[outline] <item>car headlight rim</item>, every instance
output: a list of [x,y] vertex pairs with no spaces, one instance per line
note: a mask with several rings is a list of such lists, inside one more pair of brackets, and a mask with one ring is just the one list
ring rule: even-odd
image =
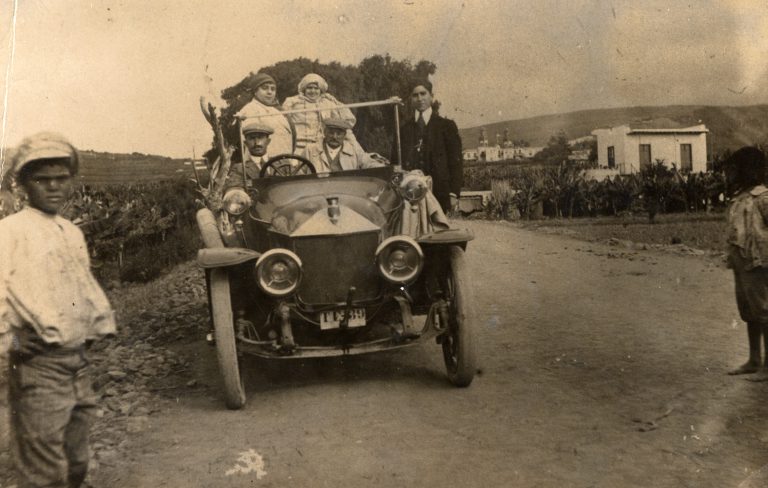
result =
[[292,294],[297,290],[302,278],[302,263],[300,258],[294,253],[287,249],[277,248],[268,251],[261,255],[257,261],[254,268],[255,278],[260,289],[265,293],[271,296],[280,298],[288,296]]
[[416,280],[422,271],[424,263],[424,256],[420,246],[415,240],[407,236],[393,236],[381,242],[376,251],[376,256],[377,266],[380,273],[387,281],[399,285],[408,284]]

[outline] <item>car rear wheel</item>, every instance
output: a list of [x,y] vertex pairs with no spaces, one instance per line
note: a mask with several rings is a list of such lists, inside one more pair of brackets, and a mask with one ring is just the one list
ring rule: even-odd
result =
[[476,369],[476,355],[474,337],[475,322],[472,309],[473,303],[472,292],[468,277],[468,271],[464,257],[464,252],[459,246],[451,246],[450,253],[450,272],[446,278],[446,297],[449,302],[449,322],[445,333],[442,338],[442,344],[443,354],[449,380],[454,386],[464,387],[469,386],[473,380]]
[[244,385],[239,369],[231,301],[229,279],[226,269],[216,268],[210,271],[210,300],[215,332],[215,339],[220,372],[223,380],[225,403],[229,409],[240,409],[245,405],[246,399]]

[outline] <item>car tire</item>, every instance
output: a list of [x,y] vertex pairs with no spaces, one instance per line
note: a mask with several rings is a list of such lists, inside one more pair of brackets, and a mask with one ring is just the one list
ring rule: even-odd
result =
[[464,251],[458,246],[450,246],[450,272],[446,278],[446,291],[449,302],[449,323],[445,334],[442,339],[442,349],[448,377],[452,384],[459,387],[469,386],[473,380],[476,371],[475,326],[472,290],[468,275],[468,270],[465,260]]
[[229,278],[226,268],[215,268],[210,271],[210,301],[215,333],[215,341],[220,372],[223,382],[225,405],[230,409],[240,409],[246,404],[246,398],[244,384],[240,372],[237,351],[231,302]]

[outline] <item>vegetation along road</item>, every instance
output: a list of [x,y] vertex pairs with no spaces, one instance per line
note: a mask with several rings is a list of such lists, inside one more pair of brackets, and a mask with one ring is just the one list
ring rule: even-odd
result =
[[214,350],[203,342],[207,321],[202,275],[190,262],[155,282],[111,290],[124,327],[116,343],[95,353],[104,408],[94,436],[97,466],[92,478],[94,486],[129,487],[327,486],[594,487],[758,487],[768,483],[768,406],[765,401],[768,385],[725,375],[726,370],[746,358],[745,331],[734,306],[731,277],[719,258],[679,254],[656,249],[635,251],[621,242],[614,246],[529,231],[510,224],[467,221],[477,236],[467,254],[474,277],[481,371],[469,389],[453,389],[445,379],[439,346],[430,344],[391,353],[343,359],[291,362],[246,361],[249,402],[241,411],[226,411],[221,400]]

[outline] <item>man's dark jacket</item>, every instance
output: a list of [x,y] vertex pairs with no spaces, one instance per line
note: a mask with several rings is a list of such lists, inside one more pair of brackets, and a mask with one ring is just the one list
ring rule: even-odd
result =
[[[449,193],[454,193],[459,196],[463,181],[462,148],[461,142],[456,124],[452,120],[441,117],[433,110],[431,117],[423,132],[423,137],[419,127],[415,120],[415,113],[411,112],[407,120],[401,127],[401,148],[403,168],[407,170],[420,169],[426,174],[431,176],[433,180],[433,193],[444,209],[448,209],[450,205]],[[392,163],[397,161],[395,144],[393,146]],[[421,153],[415,150],[422,138]]]

